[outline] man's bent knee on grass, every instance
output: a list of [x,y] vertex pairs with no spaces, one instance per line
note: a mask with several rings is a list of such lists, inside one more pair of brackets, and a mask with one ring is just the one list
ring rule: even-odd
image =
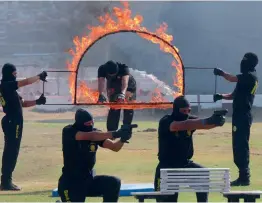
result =
[[64,165],[62,169],[62,174],[58,182],[58,192],[63,202],[69,201],[74,202],[84,202],[87,196],[102,196],[104,202],[117,202],[119,195],[121,185],[121,181],[117,177],[101,175],[93,176],[93,169],[96,163],[96,153],[99,146],[113,151],[118,152],[132,135],[131,129],[122,129],[111,132],[101,132],[94,128],[93,118],[90,113],[82,109],[78,109],[75,115],[75,123],[72,125],[68,125],[64,127],[62,134],[63,155]]

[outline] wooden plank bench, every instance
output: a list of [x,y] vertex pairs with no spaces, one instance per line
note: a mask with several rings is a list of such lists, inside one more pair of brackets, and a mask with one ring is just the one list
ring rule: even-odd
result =
[[260,197],[261,191],[230,191],[230,172],[228,168],[196,168],[192,169],[186,168],[182,168],[178,169],[161,169],[160,174],[160,191],[154,192],[135,192],[131,194],[140,202],[144,202],[145,199],[155,199],[162,196],[169,196],[175,193],[184,192],[217,192],[222,193],[224,197],[228,199],[228,202],[239,202],[239,199],[244,199],[245,202],[254,202]]

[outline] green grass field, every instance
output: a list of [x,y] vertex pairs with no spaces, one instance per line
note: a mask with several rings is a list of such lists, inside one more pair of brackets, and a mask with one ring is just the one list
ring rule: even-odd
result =
[[[18,163],[14,173],[14,182],[24,189],[19,192],[0,192],[0,202],[16,202],[41,202],[53,202],[59,199],[51,197],[51,191],[57,187],[57,180],[61,174],[62,162],[61,139],[61,130],[67,123],[35,123],[36,118],[28,115],[24,116],[29,119],[25,123],[22,143]],[[98,174],[106,174],[118,176],[122,179],[122,183],[139,183],[152,182],[154,178],[154,173],[157,162],[157,132],[136,132],[136,129],[130,144],[125,145],[123,149],[117,153],[99,148],[96,169]],[[231,124],[227,123],[224,127],[206,131],[199,131],[195,133],[194,143],[195,145],[195,154],[193,160],[207,167],[227,167],[231,169],[231,179],[237,178],[237,170],[233,162],[231,144]],[[235,187],[231,190],[258,190],[262,188],[261,170],[262,162],[261,156],[262,154],[261,123],[255,123],[252,128],[251,139],[251,167],[252,175],[251,179],[252,183],[250,187]],[[186,202],[196,202],[195,193],[181,193],[179,196],[179,201]],[[139,126],[139,131],[149,128],[157,128],[158,122],[138,122]],[[209,202],[226,202],[227,200],[217,193],[211,193],[209,197]],[[38,120],[53,119],[67,119],[61,115],[53,115],[47,116]],[[131,202],[136,201],[133,197],[120,197],[119,201],[123,202],[127,201]],[[101,202],[102,198],[87,198],[86,201]],[[105,129],[105,122],[96,122],[98,128]],[[2,158],[3,142],[3,134],[1,131],[2,139],[0,147]]]

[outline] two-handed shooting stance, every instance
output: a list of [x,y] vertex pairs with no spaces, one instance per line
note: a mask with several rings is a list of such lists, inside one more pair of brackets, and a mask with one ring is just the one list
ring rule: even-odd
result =
[[250,160],[249,146],[250,130],[252,123],[253,118],[252,113],[252,109],[255,96],[258,85],[258,80],[256,74],[256,67],[258,63],[258,57],[253,53],[246,53],[243,58],[240,65],[240,72],[242,73],[235,76],[225,72],[220,69],[214,69],[214,74],[220,76],[224,77],[227,81],[237,83],[235,88],[233,92],[229,94],[214,94],[214,102],[222,99],[229,100],[233,100],[232,130],[232,139],[234,162],[239,170],[239,177],[235,181],[231,182],[231,186],[245,186],[250,184],[250,177],[249,158]]
[[[102,65],[98,69],[98,83],[99,97],[98,102],[106,102],[107,100],[104,94],[105,83],[107,82],[106,87],[107,96],[110,102],[116,102],[120,103],[126,101],[130,102],[136,100],[136,82],[134,78],[130,73],[129,67],[124,64],[119,63],[111,61],[109,61]],[[114,109],[110,108],[107,119],[107,131],[114,131],[118,129],[119,122],[120,118],[121,109]],[[123,109],[123,124],[129,125],[133,122],[134,111],[133,109]]]
[[[208,118],[200,119],[195,116],[190,115],[190,104],[184,96],[179,96],[174,100],[173,105],[173,111],[171,115],[167,115],[162,118],[159,122],[158,133],[158,156],[159,162],[156,168],[155,175],[154,186],[156,191],[160,191],[160,169],[162,168],[166,169],[171,168],[204,168],[201,165],[194,163],[191,159],[194,153],[193,140],[193,133],[198,129],[210,129],[214,128],[218,126],[223,126],[225,122],[225,114],[228,112],[224,110],[220,111],[216,111],[212,116]],[[159,202],[177,202],[178,194],[176,194],[158,199],[156,200]],[[204,193],[196,193],[198,203],[199,202],[208,202],[208,193],[202,192]]]
[[46,81],[47,74],[45,71],[36,76],[32,77],[22,80],[18,81],[16,80],[17,74],[16,68],[13,64],[5,63],[2,69],[2,78],[0,88],[0,101],[3,108],[5,115],[2,119],[2,127],[4,134],[4,139],[5,141],[2,159],[2,170],[1,183],[0,190],[20,190],[22,189],[12,183],[12,174],[15,168],[20,149],[20,145],[22,137],[23,125],[23,112],[22,107],[29,107],[46,103],[46,99],[42,94],[39,99],[31,101],[24,101],[21,96],[16,91],[21,87],[32,84],[40,80]]
[[116,202],[118,201],[121,184],[121,180],[117,177],[104,175],[93,175],[93,168],[96,162],[96,153],[98,149],[98,146],[117,152],[123,147],[124,143],[130,139],[132,135],[132,128],[137,127],[136,125],[128,125],[122,126],[119,130],[111,132],[101,132],[94,128],[94,123],[92,115],[88,112],[82,109],[78,109],[75,115],[75,123],[72,125],[68,125],[63,128],[62,137],[63,155],[64,165],[62,169],[62,174],[58,183],[58,192],[62,202],[85,202],[86,197],[98,196],[102,196],[104,202]]

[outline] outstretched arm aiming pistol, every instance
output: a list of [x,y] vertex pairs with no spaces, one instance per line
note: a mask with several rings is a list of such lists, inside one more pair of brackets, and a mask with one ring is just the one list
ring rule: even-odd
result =
[[[128,140],[131,139],[132,135],[132,128],[136,128],[139,127],[135,124],[131,125],[122,125],[120,129],[116,131],[108,132],[95,131],[89,132],[85,132],[79,131],[76,135],[76,140],[81,140],[100,141],[104,141],[103,146],[101,147],[109,149],[113,151],[117,152],[123,147],[124,143],[128,143]],[[114,139],[119,139],[117,140],[112,140]]]
[[[109,149],[113,151],[117,152],[122,149],[122,148],[124,144],[125,143],[129,143],[128,141],[129,139],[122,137],[123,138],[112,140],[113,139],[108,139],[104,142],[102,147],[105,148]],[[135,124],[131,125],[125,125],[125,124],[121,126],[120,130],[124,132],[127,132],[132,133],[132,128],[136,128],[139,126]]]
[[225,116],[227,112],[227,110],[223,110],[219,111],[215,111],[211,117],[203,119],[191,119],[183,121],[173,121],[170,125],[170,131],[176,132],[177,131],[191,130],[204,129],[211,129],[219,126],[223,126],[225,122]]

